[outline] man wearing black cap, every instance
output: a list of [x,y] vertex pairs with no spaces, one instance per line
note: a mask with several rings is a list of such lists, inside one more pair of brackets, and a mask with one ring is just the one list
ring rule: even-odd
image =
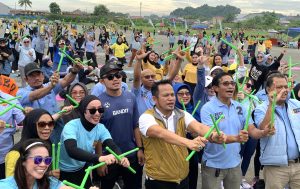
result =
[[[137,127],[139,115],[135,95],[127,91],[122,91],[121,86],[122,80],[122,76],[120,72],[122,69],[116,64],[107,63],[100,69],[100,79],[106,88],[106,92],[101,94],[99,98],[105,110],[102,116],[101,121],[109,131],[114,141],[120,148],[123,153],[128,151],[137,147],[142,147],[141,136],[138,127]],[[114,165],[106,167],[101,167],[100,176],[104,176],[101,182],[101,187],[107,189],[112,189],[116,180],[117,180],[119,176],[122,176],[124,182],[125,188],[136,189],[138,188],[142,177],[142,166],[144,162],[144,156],[142,148],[135,154],[128,156],[131,165],[137,172],[136,176],[119,165]]]
[[[59,111],[56,101],[56,95],[62,90],[70,84],[75,78],[78,72],[82,68],[76,64],[75,64],[70,73],[67,74],[63,79],[59,80],[59,72],[54,72],[50,79],[50,83],[43,84],[44,79],[44,75],[40,68],[36,63],[33,62],[26,65],[24,69],[25,75],[25,80],[29,86],[22,88],[18,91],[17,96],[23,96],[20,100],[22,106],[26,107],[26,106],[34,108],[39,108],[46,109],[50,114],[54,114]],[[60,135],[61,129],[53,139],[59,141],[60,139]],[[55,141],[50,140],[53,142]]]

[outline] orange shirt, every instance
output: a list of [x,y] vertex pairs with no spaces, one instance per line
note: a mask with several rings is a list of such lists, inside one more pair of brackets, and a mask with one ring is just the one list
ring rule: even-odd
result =
[[5,93],[9,94],[13,96],[16,96],[17,90],[18,92],[18,88],[17,84],[14,79],[11,78],[3,75],[0,75],[0,90]]

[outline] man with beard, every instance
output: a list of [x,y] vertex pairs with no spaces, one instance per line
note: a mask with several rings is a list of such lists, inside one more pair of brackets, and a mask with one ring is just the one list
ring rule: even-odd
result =
[[[253,124],[252,119],[247,118],[247,112],[239,102],[232,100],[236,85],[231,75],[223,72],[215,76],[212,82],[212,86],[216,93],[216,97],[215,97],[205,104],[201,110],[201,120],[203,124],[213,126],[213,122],[210,115],[216,120],[220,118],[222,115],[224,116],[219,123],[219,127],[227,136],[226,142],[228,147],[224,148],[220,145],[218,145],[208,142],[204,151],[202,162],[202,187],[206,189],[214,189],[219,187],[222,180],[224,185],[224,189],[240,189],[241,177],[241,169],[240,165],[241,159],[239,154],[240,150],[240,143],[246,142],[248,139],[248,133],[253,138],[258,139],[274,133],[274,129],[267,127],[257,129]],[[248,130],[243,130],[246,123],[247,123]],[[245,120],[248,119],[248,122]]]
[[[300,102],[297,100],[288,98],[288,93],[289,91],[286,77],[282,74],[278,73],[272,73],[267,79],[266,90],[269,98],[254,110],[254,118],[256,123],[260,129],[264,129],[269,126],[269,123],[272,122],[272,113],[274,117],[274,124],[270,126],[276,129],[276,133],[272,136],[268,136],[264,138],[260,139],[261,152],[260,159],[261,164],[265,166],[263,171],[266,189],[283,189],[288,183],[291,188],[300,188],[300,160],[299,155],[300,147],[300,130],[299,126],[300,118]],[[272,108],[273,97],[276,97],[276,102],[275,109]],[[273,96],[275,92],[277,95]]]
[[[109,131],[114,141],[120,148],[123,153],[137,147],[142,147],[142,143],[140,133],[138,127],[138,120],[139,116],[136,98],[131,92],[123,91],[121,87],[122,76],[120,72],[122,69],[116,64],[107,63],[101,68],[100,73],[101,82],[105,85],[106,91],[99,96],[105,110],[102,116],[101,121]],[[144,155],[141,148],[138,152],[127,156],[131,166],[135,169],[137,173],[133,174],[126,169],[118,165],[106,166],[100,167],[100,176],[102,176],[101,183],[101,188],[106,189],[112,189],[117,179],[122,176],[124,182],[125,188],[132,189],[138,189],[140,183],[142,178],[142,166],[144,163]]]

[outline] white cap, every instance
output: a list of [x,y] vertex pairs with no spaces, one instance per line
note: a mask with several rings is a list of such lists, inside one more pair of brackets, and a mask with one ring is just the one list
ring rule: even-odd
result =
[[7,35],[9,33],[9,29],[6,29],[5,32]]
[[213,78],[214,77],[209,76],[205,76],[205,87],[209,86],[212,82]]
[[211,75],[211,74],[214,70],[219,69],[223,70],[221,66],[215,66],[210,70],[209,75]]

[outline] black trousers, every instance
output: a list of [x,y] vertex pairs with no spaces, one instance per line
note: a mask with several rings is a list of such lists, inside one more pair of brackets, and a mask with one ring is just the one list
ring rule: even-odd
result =
[[138,189],[140,186],[141,181],[142,177],[142,168],[143,167],[138,164],[137,158],[127,158],[130,162],[130,166],[136,171],[136,174],[134,174],[127,169],[119,165],[115,164],[108,166],[108,175],[101,177],[101,189],[113,189],[115,183],[118,179],[121,176],[124,183],[124,188],[122,189]]
[[3,179],[5,179],[5,163],[1,164],[0,165],[0,180]]
[[[70,182],[79,186],[80,186],[81,183],[86,173],[85,170],[88,166],[86,164],[83,168],[77,171],[73,172],[66,172],[61,170],[60,173],[60,179],[61,181],[66,180],[69,182]],[[91,179],[90,176],[89,176],[84,187],[85,188],[90,188],[92,185]]]
[[189,181],[188,177],[183,180],[182,181],[180,184],[172,182],[168,182],[164,181],[154,180],[146,179],[145,182],[145,188],[148,189],[189,189]]
[[36,51],[35,50],[36,55],[36,59],[35,62],[38,63],[39,63],[40,67],[44,66],[42,64],[43,55],[45,54],[40,53]]
[[86,56],[87,60],[93,59],[92,60],[92,62],[89,62],[88,65],[94,67],[94,68],[97,67],[98,67],[98,66],[95,53],[90,52],[86,52]]

